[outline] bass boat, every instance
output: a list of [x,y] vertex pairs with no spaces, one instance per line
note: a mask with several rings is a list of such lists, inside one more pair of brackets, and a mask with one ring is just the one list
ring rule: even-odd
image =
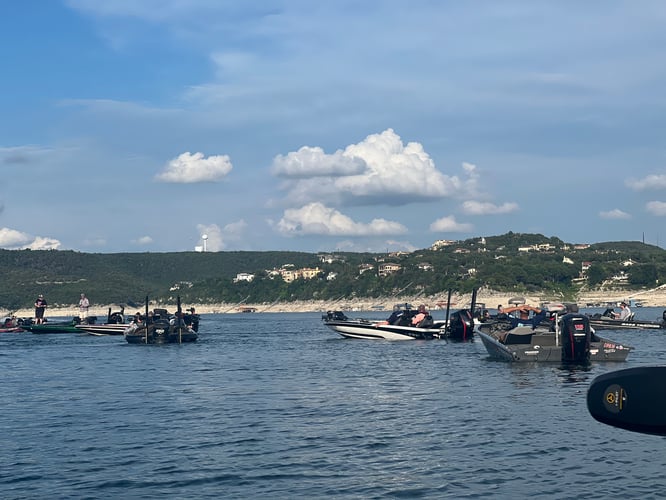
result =
[[610,316],[612,309],[608,309],[602,314],[597,313],[589,316],[590,325],[596,330],[608,330],[629,329],[633,330],[654,329],[662,329],[666,328],[666,310],[662,313],[662,317],[661,321],[656,321],[635,319],[633,313],[626,319],[617,319]]
[[198,339],[199,316],[194,313],[194,308],[189,310],[190,314],[184,314],[181,309],[180,297],[178,297],[177,310],[176,314],[169,314],[166,309],[155,309],[149,313],[148,308],[148,300],[146,296],[146,306],[145,315],[141,316],[137,315],[123,333],[127,342],[133,344],[160,344],[194,342]]
[[409,321],[409,314],[405,315],[405,319],[399,321],[395,324],[380,320],[356,319],[350,319],[342,311],[329,311],[321,317],[326,326],[346,338],[361,339],[406,340],[427,340],[447,338],[457,340],[468,340],[472,338],[473,330],[473,320],[468,310],[461,310],[452,314],[449,321],[434,321],[430,318],[418,326],[412,326]]
[[543,323],[535,324],[518,324],[505,320],[499,320],[476,324],[475,332],[481,339],[491,359],[513,362],[554,362],[578,364],[586,364],[592,361],[625,361],[633,347],[601,337],[595,334],[586,315],[575,313],[567,313],[562,316],[555,312]]
[[54,334],[75,333],[79,333],[80,331],[77,327],[80,322],[79,318],[77,317],[69,321],[49,322],[38,324],[33,323],[29,324],[24,324],[20,327],[24,330],[37,334]]

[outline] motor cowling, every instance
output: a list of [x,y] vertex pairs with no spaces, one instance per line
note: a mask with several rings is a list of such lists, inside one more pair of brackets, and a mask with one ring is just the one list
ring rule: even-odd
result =
[[474,322],[469,310],[460,310],[452,314],[449,321],[449,337],[458,340],[467,340],[473,338],[473,330]]
[[568,363],[584,364],[589,362],[590,356],[591,330],[588,317],[580,314],[570,313],[561,317],[560,321],[562,345],[562,361]]

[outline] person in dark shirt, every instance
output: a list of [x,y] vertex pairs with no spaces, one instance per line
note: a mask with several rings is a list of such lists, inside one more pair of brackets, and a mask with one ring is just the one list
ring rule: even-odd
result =
[[40,294],[35,302],[35,324],[44,324],[44,316],[45,310],[47,306],[47,302],[44,298],[42,294]]

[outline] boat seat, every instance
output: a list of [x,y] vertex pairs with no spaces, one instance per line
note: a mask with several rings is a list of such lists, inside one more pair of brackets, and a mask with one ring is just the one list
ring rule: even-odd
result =
[[531,326],[519,326],[509,331],[508,331],[504,338],[504,344],[530,344],[534,333],[534,331]]

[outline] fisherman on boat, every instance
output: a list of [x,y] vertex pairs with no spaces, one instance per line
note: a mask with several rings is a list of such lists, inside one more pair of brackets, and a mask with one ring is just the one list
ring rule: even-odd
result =
[[613,318],[621,320],[627,320],[631,315],[631,310],[627,304],[626,302],[621,302],[620,306],[621,308],[621,312],[619,313],[612,312]]
[[411,325],[416,327],[425,328],[429,327],[433,325],[433,321],[432,317],[427,310],[425,305],[420,305],[418,308],[417,314],[414,315],[411,320]]
[[[511,323],[512,328],[519,326],[531,326],[534,330],[540,323],[546,319],[547,313],[546,311],[526,304],[522,304],[517,306],[507,308],[502,311],[508,315],[508,318]],[[534,313],[530,319],[530,310]],[[514,316],[517,311],[518,316]]]

